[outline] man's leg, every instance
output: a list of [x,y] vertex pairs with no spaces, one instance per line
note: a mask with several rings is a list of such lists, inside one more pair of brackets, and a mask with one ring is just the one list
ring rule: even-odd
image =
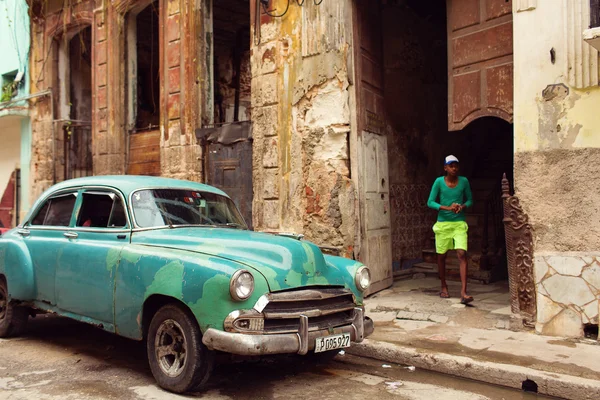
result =
[[437,260],[439,275],[441,283],[441,291],[440,296],[445,298],[449,297],[448,289],[445,276],[446,268],[446,253],[442,254],[437,254]]
[[468,263],[466,254],[466,250],[456,250],[460,265],[461,290],[461,298],[468,298],[467,291],[467,271]]
[[472,302],[473,298],[467,294],[467,277],[468,263],[467,259],[468,237],[467,233],[468,231],[468,225],[464,222],[457,222],[454,234],[454,239],[455,247],[460,264],[460,274],[462,287],[461,288],[461,303],[466,304]]

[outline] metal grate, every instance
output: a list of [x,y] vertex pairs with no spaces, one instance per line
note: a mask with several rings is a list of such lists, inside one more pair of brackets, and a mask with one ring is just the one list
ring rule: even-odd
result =
[[92,145],[92,135],[91,124],[85,123],[81,123],[77,124],[73,123],[64,125],[64,150],[65,158],[64,171],[65,179],[68,179],[87,176],[91,176],[93,172]]
[[600,27],[600,0],[590,0],[590,28],[593,28]]
[[268,334],[273,333],[284,333],[297,332],[299,328],[299,317],[305,314],[308,318],[308,329],[311,331],[334,328],[352,323],[354,316],[355,301],[351,292],[342,288],[311,288],[275,293],[271,294],[269,303],[263,311],[265,318],[264,332]]

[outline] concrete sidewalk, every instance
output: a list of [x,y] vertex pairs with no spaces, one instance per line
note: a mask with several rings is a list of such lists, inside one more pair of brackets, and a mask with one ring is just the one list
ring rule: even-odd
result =
[[439,280],[430,278],[396,281],[394,286],[367,299],[365,303],[367,313],[375,322],[375,333],[360,344],[348,349],[349,353],[395,363],[404,364],[448,374],[521,389],[523,384],[537,386],[538,393],[570,399],[600,399],[600,344],[594,339],[570,339],[540,336],[523,327],[521,321],[510,313],[510,299],[507,283],[485,285],[469,284],[469,293],[476,298],[472,306],[465,306],[459,303],[460,283],[448,281],[451,299],[439,298]]

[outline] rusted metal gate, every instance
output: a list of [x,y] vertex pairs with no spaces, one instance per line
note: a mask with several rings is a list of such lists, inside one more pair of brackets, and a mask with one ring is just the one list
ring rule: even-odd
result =
[[205,179],[206,183],[219,188],[226,192],[234,201],[248,225],[252,230],[252,208],[253,192],[252,159],[252,123],[248,121],[242,121],[213,126],[196,130],[196,135],[199,142],[203,146]]
[[93,174],[92,139],[92,134],[91,123],[83,122],[74,122],[63,125],[64,137],[64,152],[65,156],[64,171],[65,180],[79,177],[90,176]]
[[359,260],[370,267],[372,275],[372,284],[368,294],[387,288],[393,283],[392,268],[391,229],[389,195],[388,161],[384,96],[383,84],[383,57],[381,19],[381,1],[365,0],[355,0],[354,5],[354,36],[357,79],[356,106],[358,118],[359,186],[359,197],[361,220],[361,238]]
[[477,118],[485,116],[496,116],[512,124],[513,118],[513,55],[512,0],[447,0],[448,58],[448,122],[449,130],[460,130]]

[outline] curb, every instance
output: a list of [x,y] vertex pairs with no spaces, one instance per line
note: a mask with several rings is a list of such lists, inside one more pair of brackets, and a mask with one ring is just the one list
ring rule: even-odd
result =
[[526,367],[508,364],[480,361],[467,357],[435,352],[429,352],[372,340],[366,339],[361,343],[355,343],[349,348],[345,349],[348,354],[375,359],[387,362],[414,366],[418,368],[459,377],[512,388],[521,390],[523,382],[528,379],[535,382],[538,386],[538,393],[545,395],[577,400],[595,400],[600,399],[600,381],[568,375],[542,371]]

